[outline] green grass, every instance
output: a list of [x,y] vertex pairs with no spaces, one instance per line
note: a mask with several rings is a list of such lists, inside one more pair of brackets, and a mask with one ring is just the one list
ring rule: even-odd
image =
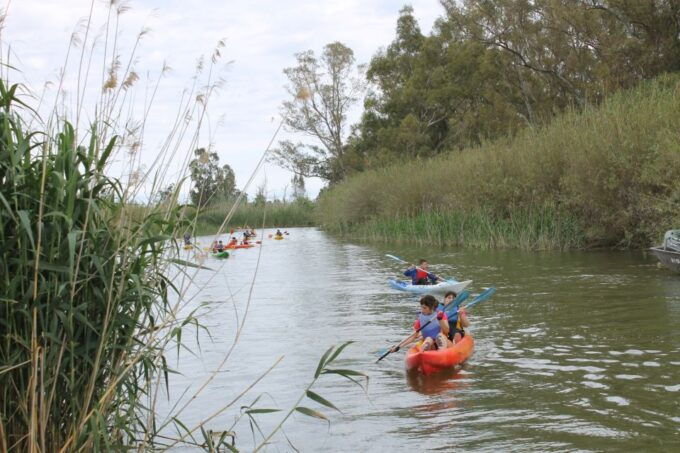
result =
[[415,216],[390,219],[374,219],[339,232],[344,235],[374,242],[401,242],[405,243],[472,247],[481,249],[510,248],[551,250],[558,249],[565,250],[583,247],[585,239],[575,218],[567,213],[560,213],[548,208],[525,211],[517,211],[508,218],[495,218],[493,213],[481,211],[460,213],[456,212],[428,212]]
[[[266,205],[242,204],[236,210],[225,227],[230,228],[248,226],[256,229],[263,226],[263,220],[265,227],[280,227],[313,226],[317,224],[317,220],[315,216],[315,206],[313,202],[303,199],[293,202],[284,203],[280,202],[267,202]],[[214,234],[218,229],[224,220],[232,206],[230,203],[217,203],[201,210],[196,217],[193,209],[187,209],[187,216],[193,220],[195,216],[195,235]]]
[[408,162],[359,174],[333,187],[321,196],[317,208],[322,226],[328,230],[362,239],[419,241],[475,247],[516,247],[526,249],[555,249],[597,247],[643,247],[658,241],[664,231],[680,224],[680,134],[680,76],[666,75],[630,90],[616,94],[600,106],[586,108],[582,113],[568,112],[543,129],[525,131],[516,138],[501,140],[429,160]]

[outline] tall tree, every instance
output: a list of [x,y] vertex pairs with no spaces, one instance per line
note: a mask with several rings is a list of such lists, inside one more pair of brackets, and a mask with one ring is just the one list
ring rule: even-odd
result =
[[213,202],[226,200],[234,197],[239,193],[236,189],[234,172],[228,164],[219,167],[219,157],[217,153],[208,151],[204,148],[200,148],[193,151],[196,157],[189,164],[191,178],[193,182],[193,186],[190,195],[192,203],[198,207],[203,207]]
[[353,51],[339,41],[325,45],[319,60],[311,50],[296,54],[297,65],[283,70],[289,82],[286,88],[292,99],[283,102],[282,113],[287,130],[311,137],[317,143],[284,141],[279,143],[279,148],[274,151],[272,160],[299,175],[306,177],[319,177],[331,183],[341,180],[346,174],[348,170],[344,157],[346,145],[347,123],[347,113],[351,107],[359,98],[365,86],[361,65],[356,67]]

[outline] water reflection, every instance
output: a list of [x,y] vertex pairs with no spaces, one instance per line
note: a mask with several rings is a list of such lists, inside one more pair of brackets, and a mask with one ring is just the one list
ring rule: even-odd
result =
[[[415,370],[410,370],[405,372],[408,385],[416,392],[426,395],[436,395],[447,392],[454,392],[457,390],[462,390],[470,385],[470,376],[465,373],[465,364],[461,367],[457,367],[429,375],[425,375]],[[457,404],[453,393],[451,399],[444,403],[436,403],[439,404],[444,404],[450,407],[455,407]]]

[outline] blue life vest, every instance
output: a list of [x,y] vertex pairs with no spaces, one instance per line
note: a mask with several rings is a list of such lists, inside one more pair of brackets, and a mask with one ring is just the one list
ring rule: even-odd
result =
[[[419,319],[421,328],[422,328],[421,333],[423,338],[431,337],[431,338],[435,339],[437,335],[441,332],[441,328],[439,322],[436,318],[437,314],[436,310],[433,314],[429,315],[419,314]],[[425,325],[430,320],[429,324]],[[421,327],[425,326],[424,328]]]

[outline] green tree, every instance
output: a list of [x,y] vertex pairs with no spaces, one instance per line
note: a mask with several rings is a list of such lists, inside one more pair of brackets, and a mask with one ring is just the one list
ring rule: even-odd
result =
[[219,167],[219,156],[214,152],[209,152],[204,148],[200,148],[193,151],[196,157],[189,163],[190,175],[193,182],[193,187],[190,193],[192,203],[198,207],[203,207],[216,201],[231,199],[238,195],[235,184],[235,174],[228,164]]
[[285,125],[289,131],[306,135],[312,138],[315,143],[303,142],[282,141],[273,153],[272,160],[283,167],[305,177],[319,177],[331,183],[341,180],[348,172],[345,160],[347,125],[347,112],[359,98],[365,86],[361,65],[356,67],[353,51],[340,42],[326,44],[319,60],[311,50],[296,54],[297,65],[283,70],[289,81],[287,89],[292,98],[282,104],[282,112]]

